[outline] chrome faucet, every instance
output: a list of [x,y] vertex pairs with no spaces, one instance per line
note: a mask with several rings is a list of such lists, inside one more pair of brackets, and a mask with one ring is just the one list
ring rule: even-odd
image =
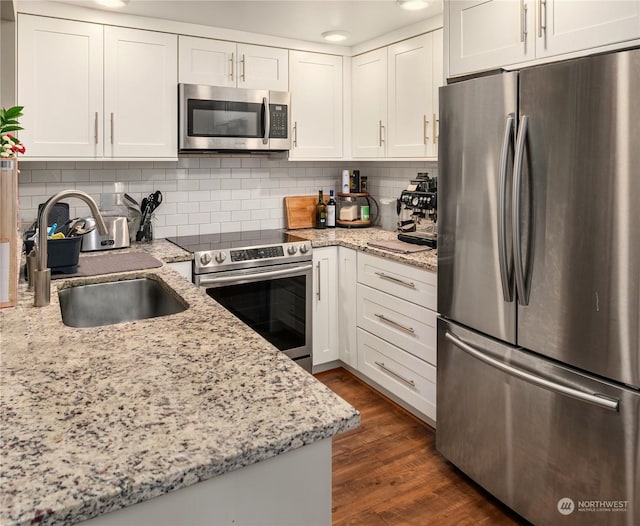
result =
[[50,290],[51,270],[47,265],[48,261],[47,244],[47,219],[50,211],[54,204],[64,199],[73,197],[78,198],[86,202],[90,209],[96,221],[98,230],[100,234],[105,235],[109,233],[96,203],[87,193],[77,190],[64,190],[56,194],[47,200],[42,208],[38,220],[38,241],[36,251],[36,264],[37,268],[33,271],[34,293],[34,306],[41,307],[48,305],[50,302]]

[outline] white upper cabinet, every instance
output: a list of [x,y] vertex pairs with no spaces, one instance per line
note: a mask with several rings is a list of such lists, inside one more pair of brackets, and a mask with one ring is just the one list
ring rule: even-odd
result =
[[228,87],[239,87],[249,89],[262,89],[280,91],[288,91],[288,50],[264,46],[250,45],[204,38],[179,36],[179,82],[184,83]]
[[177,150],[177,36],[168,34],[114,27],[105,27],[105,116],[108,121],[105,126],[105,156],[110,157],[176,157]]
[[25,109],[20,136],[27,147],[27,158],[77,158],[81,159],[128,158],[176,158],[177,151],[177,36],[163,33],[102,26],[103,25],[26,15],[19,15],[18,68],[18,101]]
[[527,0],[515,1],[493,0],[446,0],[445,7],[448,11],[449,72],[452,76],[497,68],[531,60],[600,47],[640,38],[640,0],[613,0],[603,1],[581,0]]
[[426,34],[388,47],[388,117],[387,156],[392,157],[424,157],[433,154],[433,143],[435,116],[433,100],[432,68],[433,64],[432,47],[433,38],[431,34]]
[[237,86],[249,89],[265,89],[277,91],[288,91],[289,87],[288,68],[288,50],[284,49],[244,44],[238,44],[237,48],[238,56],[238,65],[237,72],[238,82]]
[[179,83],[198,84],[226,87],[236,87],[236,44],[231,42],[184,36],[179,36]]
[[540,57],[556,55],[640,38],[640,0],[612,0],[604,1],[574,0],[547,0],[538,2],[538,13],[539,19],[536,37],[536,56]]
[[387,52],[386,47],[354,57],[352,61],[352,153],[353,157],[378,158],[386,156],[385,142],[386,138],[387,114]]
[[445,6],[449,11],[449,73],[453,75],[493,68],[505,64],[520,62],[534,57],[534,36],[535,14],[532,0],[516,1],[492,0],[451,0]]
[[21,122],[23,130],[19,132],[20,138],[27,148],[27,157],[69,157],[88,158],[101,157],[103,153],[103,27],[100,25],[19,14],[18,69],[18,103],[26,107]]
[[353,158],[435,158],[437,154],[438,110],[438,88],[443,82],[442,29],[355,57],[352,62],[353,84],[352,96],[353,118],[352,124],[353,136]]
[[343,92],[342,57],[308,52],[291,51],[289,56],[290,66],[290,75],[292,138],[292,146],[289,156],[291,160],[300,159],[342,158],[343,153]]

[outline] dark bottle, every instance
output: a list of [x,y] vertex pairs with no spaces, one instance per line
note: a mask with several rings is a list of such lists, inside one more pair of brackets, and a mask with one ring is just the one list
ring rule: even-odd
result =
[[315,215],[315,228],[320,229],[326,228],[327,224],[327,207],[325,203],[324,204],[323,191],[320,189],[318,203],[316,204]]
[[326,226],[329,228],[336,228],[336,202],[334,199],[334,193],[331,188],[329,200],[327,204],[327,222]]

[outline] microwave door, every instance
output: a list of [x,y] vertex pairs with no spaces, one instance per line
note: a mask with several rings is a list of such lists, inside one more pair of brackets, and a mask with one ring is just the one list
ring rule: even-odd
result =
[[260,150],[269,148],[268,134],[269,128],[268,92],[263,90],[245,90],[196,85],[180,85],[180,109],[181,113],[180,132],[180,149],[185,150]]

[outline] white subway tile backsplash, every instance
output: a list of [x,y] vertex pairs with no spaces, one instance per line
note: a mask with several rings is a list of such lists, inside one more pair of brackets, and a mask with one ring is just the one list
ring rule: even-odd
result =
[[[105,161],[59,162],[21,161],[19,183],[20,213],[23,224],[35,220],[38,205],[60,190],[74,188],[88,192],[99,204],[101,194],[127,192],[140,202],[145,197],[158,189],[163,193],[164,201],[154,214],[154,236],[158,238],[175,236],[285,227],[283,197],[290,195],[316,195],[320,188],[327,194],[330,189],[339,190],[342,169],[357,169],[369,178],[369,192],[377,199],[395,199],[418,172],[428,172],[432,177],[437,175],[437,163],[419,162],[340,162],[290,162],[283,158],[229,156],[195,157],[183,157],[178,161],[115,162]],[[80,201],[73,199],[69,201],[72,218],[89,214],[89,209]]]

